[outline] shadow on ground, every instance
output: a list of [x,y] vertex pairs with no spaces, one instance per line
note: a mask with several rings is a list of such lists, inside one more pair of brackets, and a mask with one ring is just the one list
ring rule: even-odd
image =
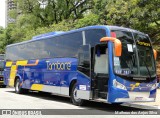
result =
[[[85,105],[79,107],[84,109],[87,110],[94,110],[92,111],[96,110],[104,112],[109,112],[114,113],[116,111],[139,111],[143,109],[141,109],[128,107],[119,105],[120,104],[110,104],[97,102],[91,101],[85,101]],[[70,102],[70,98],[66,97],[59,96],[50,94],[50,93],[39,92],[35,91],[31,91],[28,93],[24,94],[20,94],[18,95],[29,96],[39,98],[41,99],[54,101],[62,103],[73,104]],[[4,92],[8,92],[13,94],[16,94],[14,90],[12,91],[6,91]]]

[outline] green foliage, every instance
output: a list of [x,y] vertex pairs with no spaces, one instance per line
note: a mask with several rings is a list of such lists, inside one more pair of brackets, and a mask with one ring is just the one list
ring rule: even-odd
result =
[[139,30],[145,33],[150,34],[148,35],[152,38],[153,44],[158,44],[160,40],[160,33],[159,35],[160,29],[160,1],[158,0],[109,0],[109,2],[106,6],[106,11],[108,11],[108,13],[106,16],[108,20],[108,24],[112,24],[121,26],[128,27]]
[[[18,6],[18,9],[10,11],[10,17],[15,19],[16,17],[16,22],[10,25],[4,29],[0,26],[0,53],[3,53],[6,45],[26,40],[30,40],[33,36],[38,35],[44,33],[55,31],[66,31],[91,25],[114,25],[127,27],[142,31],[143,32],[149,34],[154,44],[156,49],[160,50],[159,46],[160,42],[160,1],[158,0],[14,0]],[[41,2],[45,3],[45,6],[42,6]]]
[[21,28],[25,28],[29,30],[39,28],[37,27],[41,26],[41,24],[38,18],[32,14],[23,14],[17,17],[16,27]]
[[4,28],[0,26],[0,34],[3,34],[4,32]]
[[18,15],[17,10],[16,9],[12,9],[11,11],[10,9],[9,15],[11,18],[16,19]]
[[95,14],[90,14],[88,15],[87,15],[83,18],[78,20],[75,24],[75,28],[79,28],[92,25],[96,25],[100,24],[99,21],[99,16]]
[[[17,12],[24,15],[24,14],[28,15],[31,14],[37,18],[40,22],[42,27],[43,26],[49,26],[53,24],[53,23],[57,23],[56,24],[64,20],[70,19],[75,20],[83,17],[84,13],[90,9],[91,9],[93,5],[93,1],[91,0],[24,0],[15,0],[18,4],[19,11],[18,9]],[[41,4],[45,4],[44,6]]]

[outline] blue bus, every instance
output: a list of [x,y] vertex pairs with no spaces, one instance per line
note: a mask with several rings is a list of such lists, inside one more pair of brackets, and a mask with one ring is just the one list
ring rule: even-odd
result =
[[47,92],[70,97],[73,104],[78,105],[82,105],[85,100],[90,100],[111,103],[118,103],[144,101],[154,101],[156,97],[157,82],[155,61],[156,57],[156,52],[153,48],[150,39],[148,35],[132,29],[115,26],[90,26],[65,32],[53,32],[33,37],[31,40],[9,45],[6,47],[6,51],[4,77],[4,84],[10,86],[15,86],[15,92],[19,94],[26,92],[29,90]]

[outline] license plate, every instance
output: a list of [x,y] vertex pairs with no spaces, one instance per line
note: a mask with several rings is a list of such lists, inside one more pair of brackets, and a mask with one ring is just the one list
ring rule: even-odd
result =
[[140,101],[138,100],[143,100],[143,97],[136,97],[135,100]]

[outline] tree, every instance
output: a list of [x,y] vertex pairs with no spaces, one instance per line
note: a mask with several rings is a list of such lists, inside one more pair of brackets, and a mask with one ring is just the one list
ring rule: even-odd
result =
[[[100,20],[101,18],[106,21],[103,22],[109,25],[114,25],[127,27],[142,31],[143,32],[149,35],[152,39],[154,45],[156,44],[160,44],[160,33],[159,35],[160,29],[160,1],[158,0],[107,0],[108,1],[104,4],[99,4],[106,0],[100,2],[99,0],[95,0],[97,5],[94,11],[97,15],[100,14],[99,16]],[[99,10],[96,9],[99,8],[102,7],[103,9],[99,11]]]
[[93,8],[93,1],[91,0],[24,0],[15,0],[18,6],[18,10],[17,11],[18,13],[15,13],[15,10],[11,11],[12,12],[13,12],[11,16],[15,17],[16,15],[28,15],[35,16],[37,19],[39,26],[48,26],[54,23],[56,23],[56,24],[64,20],[66,20],[70,19],[75,20],[83,17],[84,14],[89,10]]
[[3,34],[4,30],[4,28],[0,26],[0,34]]
[[75,28],[79,28],[92,25],[96,25],[101,24],[99,21],[99,16],[95,14],[90,13],[90,14],[87,15],[83,18],[76,21],[78,22],[75,22]]
[[[4,32],[0,36],[0,41],[1,39],[0,45],[3,44],[5,45],[24,40],[30,40],[33,36],[48,32],[59,30],[67,31],[68,30],[83,27],[90,25],[115,25],[127,27],[142,31],[149,34],[152,39],[154,45],[160,44],[160,36],[159,32],[160,28],[160,1],[158,0],[100,0],[24,0],[15,0],[18,6],[18,10],[13,10],[9,13],[11,17],[16,18],[16,23],[9,25],[6,29],[2,30],[0,28],[0,32]],[[158,45],[156,49],[160,49]]]

